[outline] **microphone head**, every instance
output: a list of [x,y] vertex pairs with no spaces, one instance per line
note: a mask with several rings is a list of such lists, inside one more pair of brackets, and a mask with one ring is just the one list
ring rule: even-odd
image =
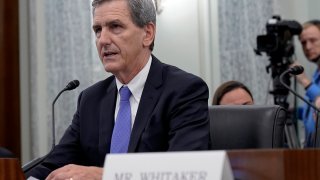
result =
[[304,69],[303,66],[299,65],[297,65],[295,66],[291,68],[290,67],[289,73],[293,75],[298,75],[302,73],[303,73]]
[[72,90],[78,87],[80,83],[78,80],[74,80],[70,82],[69,82],[67,86],[66,85],[65,90]]

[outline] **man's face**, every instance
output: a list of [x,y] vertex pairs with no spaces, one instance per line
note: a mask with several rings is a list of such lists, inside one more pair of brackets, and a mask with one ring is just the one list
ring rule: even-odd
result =
[[305,55],[310,61],[315,62],[320,54],[320,31],[317,27],[312,25],[313,26],[306,27],[302,32],[300,36],[300,41],[302,45],[303,49]]
[[103,64],[106,71],[112,73],[117,76],[127,76],[135,72],[141,64],[141,56],[146,52],[145,50],[149,48],[145,46],[144,40],[146,33],[145,28],[141,28],[135,25],[132,21],[126,0],[119,0],[115,1],[105,2],[96,8],[93,17],[93,29],[95,33],[96,37],[96,44],[99,56]]

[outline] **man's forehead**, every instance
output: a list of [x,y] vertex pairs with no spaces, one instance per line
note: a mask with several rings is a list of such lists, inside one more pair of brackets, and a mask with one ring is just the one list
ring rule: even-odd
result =
[[131,17],[130,13],[128,9],[124,7],[115,7],[109,8],[107,9],[102,7],[101,9],[96,9],[96,10],[93,16],[93,22],[105,21],[106,20],[111,21],[117,19],[121,19]]
[[320,30],[317,26],[313,25],[311,25],[309,26],[304,28],[303,32],[301,33],[308,34],[306,33],[313,34],[319,33],[320,35]]
[[127,1],[123,0],[114,0],[112,1],[106,1],[97,6],[93,9],[93,20],[98,14],[98,16],[105,15],[116,12],[119,12],[123,14],[129,14],[129,7]]
[[320,31],[317,27],[313,26],[311,26],[304,28],[304,29],[300,35],[300,39],[311,38],[320,38]]

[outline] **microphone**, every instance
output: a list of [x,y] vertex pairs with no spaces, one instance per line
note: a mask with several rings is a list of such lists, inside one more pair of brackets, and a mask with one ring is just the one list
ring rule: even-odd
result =
[[68,83],[68,85],[61,91],[72,90],[78,87],[80,83],[78,80],[74,80]]
[[280,78],[280,83],[292,93],[297,97],[303,101],[308,105],[314,109],[317,113],[316,122],[315,137],[314,142],[314,146],[316,146],[317,139],[318,121],[318,115],[320,111],[318,108],[307,100],[292,89],[285,83],[284,84],[283,77],[287,74],[298,75],[302,73],[303,73],[304,69],[303,66],[298,65],[288,69],[281,74],[279,80]]
[[319,112],[320,112],[319,109],[307,100],[292,89],[285,83],[284,83],[283,79],[284,75],[288,74],[289,73],[293,75],[297,75],[301,74],[304,70],[305,69],[301,66],[295,66],[291,68],[290,68],[282,73],[280,76],[280,83],[285,87],[292,93],[306,103],[314,109]]
[[289,69],[288,68],[288,73],[292,74],[293,75],[298,75],[304,72],[304,70],[303,66],[298,65],[293,67]]
[[65,88],[61,90],[55,98],[52,104],[52,145],[51,149],[48,154],[47,154],[44,156],[33,160],[22,167],[23,172],[26,173],[36,166],[44,161],[46,157],[48,157],[52,152],[55,146],[55,119],[54,106],[57,100],[63,92],[72,90],[78,87],[80,83],[78,80],[74,80],[70,82],[69,82]]

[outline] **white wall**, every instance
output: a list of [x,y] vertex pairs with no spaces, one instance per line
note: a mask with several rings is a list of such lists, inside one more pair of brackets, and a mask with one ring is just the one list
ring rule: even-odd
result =
[[210,4],[210,1],[206,0],[167,0],[163,2],[162,11],[157,18],[157,31],[155,43],[155,49],[153,53],[162,61],[169,64],[174,65],[184,70],[199,76],[203,78],[207,83],[209,87],[219,83],[219,75],[218,44],[217,46],[218,38],[216,36],[218,32],[217,28],[211,30],[211,25],[217,21],[216,11],[213,13],[211,8],[217,7],[216,2]]
[[[20,89],[21,101],[21,135],[22,159],[22,163],[25,163],[32,158],[32,154],[36,152],[39,155],[45,155],[48,151],[47,144],[48,128],[46,120],[47,118],[46,114],[47,110],[45,107],[47,103],[46,98],[46,60],[45,51],[46,53],[45,45],[45,33],[43,4],[43,0],[33,0],[32,12],[29,8],[30,1],[19,0],[20,22],[20,74],[20,83],[21,91]],[[39,146],[35,147],[31,139],[35,140]],[[31,133],[33,128],[36,128],[38,130]],[[39,121],[31,121],[35,119],[39,119]]]
[[200,69],[199,44],[200,43],[199,36],[198,9],[198,4],[197,0],[167,0],[163,6],[163,9],[161,13],[157,18],[157,28],[154,54],[156,54],[160,60],[170,64],[178,66],[187,71],[191,71],[199,76],[201,71]]
[[310,19],[320,19],[320,10],[319,12],[320,5],[320,1],[318,0],[309,0],[306,2],[309,2],[308,7],[308,12],[309,12],[308,14]]
[[29,40],[28,35],[28,29],[29,25],[28,12],[27,5],[27,1],[23,0],[19,0],[19,27],[20,47],[20,96],[21,102],[20,100],[21,118],[21,124],[23,128],[21,128],[21,144],[22,158],[21,160],[23,164],[30,160],[31,156],[30,139],[30,110],[28,102],[30,102],[29,89],[29,62],[29,51],[28,44]]

